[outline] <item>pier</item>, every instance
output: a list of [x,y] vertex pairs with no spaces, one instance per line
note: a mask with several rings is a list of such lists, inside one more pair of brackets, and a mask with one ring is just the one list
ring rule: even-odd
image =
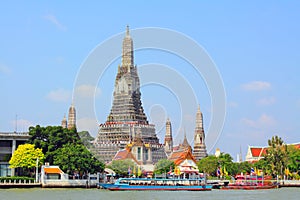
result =
[[280,187],[300,187],[300,180],[283,180],[281,181],[280,182]]

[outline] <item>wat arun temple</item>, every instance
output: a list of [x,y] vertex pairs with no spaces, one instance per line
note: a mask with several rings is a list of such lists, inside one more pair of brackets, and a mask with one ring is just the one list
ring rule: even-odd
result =
[[[133,41],[130,35],[128,26],[123,40],[122,51],[122,61],[118,68],[114,87],[112,107],[105,123],[100,124],[98,134],[93,143],[96,151],[97,156],[107,163],[112,161],[118,153],[125,149],[129,150],[138,162],[144,165],[149,164],[154,164],[161,159],[168,158],[174,150],[173,144],[171,123],[169,118],[166,123],[166,131],[164,144],[159,143],[159,139],[156,134],[155,125],[150,123],[149,122],[143,108],[141,100],[140,83],[137,67],[134,63]],[[196,125],[194,139],[194,147],[193,151],[194,157],[198,160],[207,156],[205,144],[205,136],[203,126],[202,114],[199,106],[196,116]]]

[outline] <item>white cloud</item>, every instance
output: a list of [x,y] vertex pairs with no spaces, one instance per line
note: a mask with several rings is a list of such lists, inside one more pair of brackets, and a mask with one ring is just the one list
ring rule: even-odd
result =
[[262,128],[274,126],[276,124],[276,120],[271,116],[266,114],[262,114],[259,118],[255,120],[251,119],[244,118],[241,120],[242,122],[243,123],[249,127],[256,128]]
[[15,120],[11,121],[11,126],[12,126],[18,130],[16,130],[14,131],[21,132],[28,132],[29,127],[34,125],[33,124],[31,121],[24,119],[17,119],[17,121]]
[[243,90],[250,91],[256,91],[267,90],[271,88],[271,83],[263,81],[254,81],[244,84],[242,84],[241,87]]
[[100,88],[97,87],[93,85],[89,85],[85,84],[83,85],[81,85],[76,88],[76,93],[74,94],[81,96],[81,97],[90,98],[96,97],[100,96],[101,92]]
[[258,105],[266,106],[274,104],[276,100],[274,97],[264,97],[266,98],[259,99],[257,102]]
[[49,21],[53,24],[59,29],[63,31],[65,31],[68,29],[56,18],[57,17],[51,14],[47,14],[49,15],[44,15],[43,18]]
[[63,89],[57,89],[59,90],[54,90],[49,92],[46,97],[48,97],[46,98],[52,101],[59,102],[70,102],[71,100],[71,92],[67,90]]
[[5,65],[1,64],[0,65],[0,73],[6,74],[10,74],[11,73],[11,69]]

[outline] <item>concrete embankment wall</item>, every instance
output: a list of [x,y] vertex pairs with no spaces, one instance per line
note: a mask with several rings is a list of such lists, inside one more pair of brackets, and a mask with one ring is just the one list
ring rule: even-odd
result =
[[280,187],[300,187],[300,180],[287,180],[283,181],[284,180],[280,181]]
[[96,180],[44,180],[42,184],[42,187],[45,188],[96,188],[97,186],[98,181]]

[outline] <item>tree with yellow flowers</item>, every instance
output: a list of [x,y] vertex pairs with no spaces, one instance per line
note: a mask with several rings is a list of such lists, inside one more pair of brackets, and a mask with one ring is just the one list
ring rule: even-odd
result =
[[45,157],[42,151],[42,149],[36,148],[35,147],[33,144],[22,144],[24,145],[19,145],[18,147],[13,154],[9,162],[10,166],[10,168],[18,168],[33,169],[35,166],[36,168],[37,161],[38,159],[38,165],[42,164]]

